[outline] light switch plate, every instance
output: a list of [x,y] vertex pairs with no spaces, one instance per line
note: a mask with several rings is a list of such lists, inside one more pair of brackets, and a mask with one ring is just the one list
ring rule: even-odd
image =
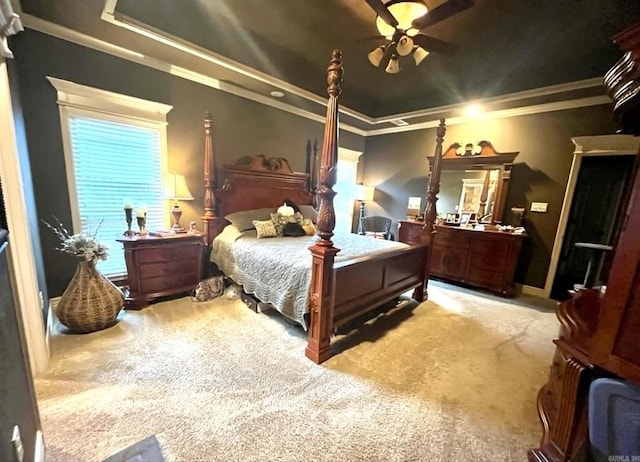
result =
[[530,208],[531,212],[540,212],[542,213],[547,212],[548,204],[549,203],[543,202],[532,202]]

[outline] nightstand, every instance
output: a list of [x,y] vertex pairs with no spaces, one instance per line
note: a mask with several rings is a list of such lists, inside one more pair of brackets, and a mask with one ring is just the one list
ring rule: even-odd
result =
[[204,246],[204,234],[177,234],[168,236],[158,237],[152,236],[125,238],[117,239],[123,244],[128,277],[129,292],[124,303],[126,309],[140,309],[148,305],[151,300],[163,296],[191,292],[200,280],[201,269]]

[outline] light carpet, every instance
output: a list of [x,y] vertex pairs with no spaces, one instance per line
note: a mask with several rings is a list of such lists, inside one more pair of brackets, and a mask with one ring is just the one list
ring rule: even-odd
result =
[[255,314],[238,301],[224,297],[205,303],[195,303],[186,298],[155,304],[141,311],[122,313],[120,322],[107,330],[85,335],[53,334],[51,371],[36,383],[48,462],[98,461],[152,434],[158,438],[166,461],[526,461],[526,449],[537,446],[542,432],[535,406],[537,390],[546,380],[558,326],[553,312],[467,291],[440,284],[430,284],[430,300],[419,305],[408,302],[337,339],[336,348],[343,351],[319,367],[304,357],[306,334],[276,313]]

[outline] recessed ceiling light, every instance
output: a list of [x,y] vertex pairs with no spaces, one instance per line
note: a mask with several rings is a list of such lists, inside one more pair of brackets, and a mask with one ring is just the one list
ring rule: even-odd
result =
[[273,97],[280,98],[284,97],[284,93],[280,91],[271,91],[270,94]]

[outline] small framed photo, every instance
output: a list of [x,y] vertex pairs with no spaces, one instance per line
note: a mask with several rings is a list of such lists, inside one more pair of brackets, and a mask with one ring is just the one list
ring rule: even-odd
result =
[[462,213],[460,219],[460,226],[464,227],[470,224],[471,218],[472,213]]

